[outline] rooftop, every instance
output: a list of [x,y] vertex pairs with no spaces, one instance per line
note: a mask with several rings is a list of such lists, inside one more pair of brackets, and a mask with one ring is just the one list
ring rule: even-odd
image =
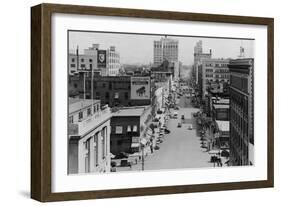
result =
[[230,102],[230,100],[229,99],[219,98],[214,98],[212,97],[213,104],[229,104]]
[[220,131],[223,131],[228,132],[229,130],[229,121],[226,121],[216,120],[216,122]]
[[115,117],[116,116],[141,116],[146,108],[145,106],[141,107],[133,107],[123,108],[111,114]]
[[215,109],[228,109],[229,108],[229,104],[215,104],[213,105]]
[[89,99],[85,99],[73,98],[69,98],[69,113],[73,113],[74,112],[90,106],[90,105],[99,103],[101,101],[99,100],[93,99],[95,100]]

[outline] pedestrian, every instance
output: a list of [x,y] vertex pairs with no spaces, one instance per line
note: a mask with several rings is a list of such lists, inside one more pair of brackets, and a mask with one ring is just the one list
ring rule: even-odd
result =
[[151,143],[150,146],[151,153],[153,153],[153,145]]
[[221,158],[219,159],[220,165],[222,168],[222,162]]

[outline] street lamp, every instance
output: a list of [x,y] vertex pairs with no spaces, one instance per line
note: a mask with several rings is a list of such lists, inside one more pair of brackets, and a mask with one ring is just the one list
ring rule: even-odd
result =
[[146,143],[147,142],[145,138],[142,138],[140,142],[142,153],[142,171],[144,171],[144,150]]

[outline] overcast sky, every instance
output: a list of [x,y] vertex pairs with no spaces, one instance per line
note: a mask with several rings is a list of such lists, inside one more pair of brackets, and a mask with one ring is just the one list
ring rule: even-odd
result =
[[[71,31],[69,34],[69,51],[75,51],[76,47],[79,46],[79,53],[82,54],[86,48],[91,47],[92,44],[100,44],[100,49],[107,49],[111,46],[115,46],[117,51],[120,53],[120,62],[123,64],[146,64],[153,63],[153,41],[165,36],[157,35],[124,34],[91,32],[85,32]],[[193,64],[193,50],[197,41],[202,40],[203,46],[203,52],[209,52],[209,49],[212,49],[212,58],[237,58],[239,54],[241,44],[245,50],[245,57],[254,57],[254,40],[236,39],[213,38],[191,37],[167,36],[170,38],[179,40],[179,61],[183,62],[184,65],[189,65]]]

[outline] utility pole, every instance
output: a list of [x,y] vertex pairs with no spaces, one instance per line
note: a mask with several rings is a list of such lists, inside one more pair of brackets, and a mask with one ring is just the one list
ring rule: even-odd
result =
[[144,145],[142,145],[142,171],[144,171]]

